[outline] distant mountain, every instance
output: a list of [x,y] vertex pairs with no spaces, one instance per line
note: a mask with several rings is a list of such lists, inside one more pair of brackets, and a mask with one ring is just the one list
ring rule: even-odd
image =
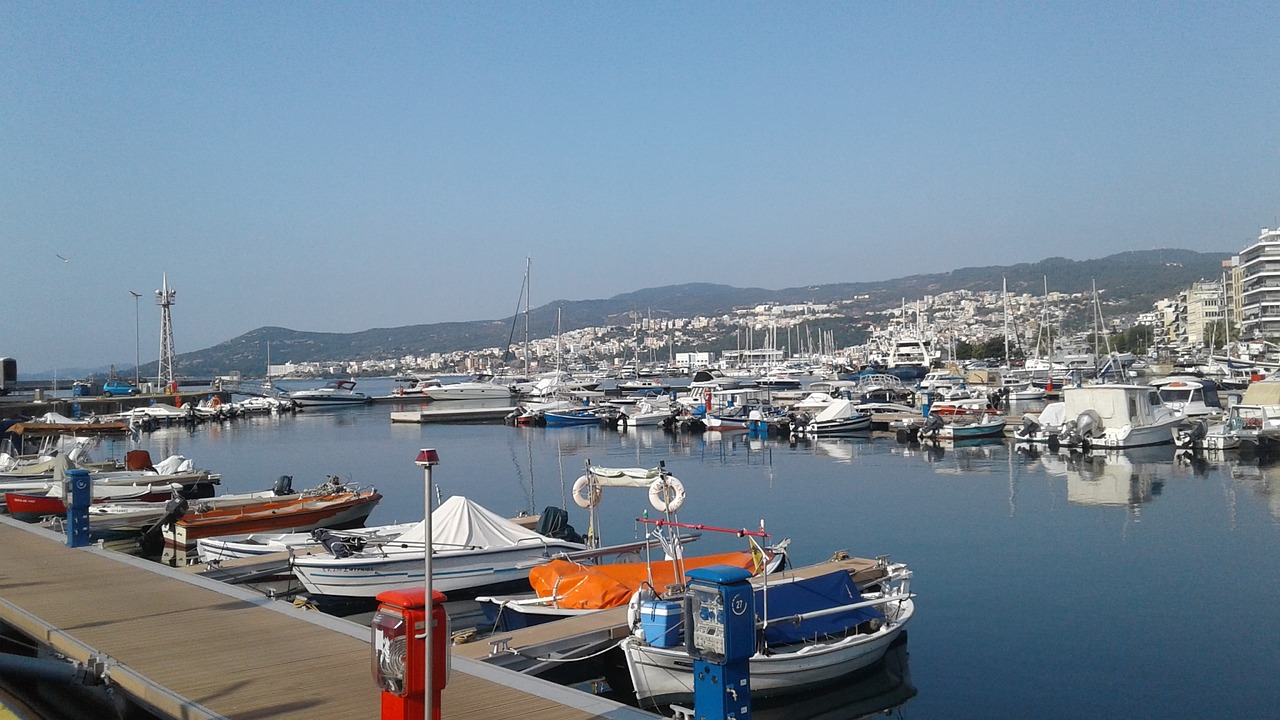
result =
[[[1095,283],[1111,304],[1109,312],[1145,312],[1158,299],[1172,297],[1196,281],[1218,279],[1229,253],[1200,253],[1187,250],[1167,249],[1125,252],[1094,260],[1077,261],[1056,257],[1030,264],[964,268],[944,273],[908,276],[886,281],[816,285],[775,290],[695,283],[646,289],[597,300],[555,301],[530,310],[530,327],[543,329],[535,335],[546,338],[555,330],[557,308],[563,330],[605,325],[627,325],[633,316],[672,317],[712,316],[759,304],[831,303],[867,295],[852,308],[858,312],[889,307],[925,296],[958,290],[997,291],[1005,280],[1011,292],[1041,295],[1046,277],[1050,291],[1070,293],[1089,292]],[[184,376],[206,377],[237,370],[248,376],[261,376],[266,367],[268,342],[273,363],[374,359],[505,346],[513,334],[513,318],[499,320],[426,324],[343,333],[302,332],[278,327],[263,327],[210,348],[180,355],[176,363]],[[142,373],[155,372],[154,362]]]

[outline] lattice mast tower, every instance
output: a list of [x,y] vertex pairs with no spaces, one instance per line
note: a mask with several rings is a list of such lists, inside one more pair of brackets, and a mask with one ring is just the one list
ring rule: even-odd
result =
[[160,350],[157,378],[157,382],[167,388],[171,388],[175,380],[175,356],[171,317],[171,308],[175,301],[176,290],[170,289],[167,284],[167,274],[164,274],[162,284],[162,289],[155,291],[157,305],[161,307],[161,327]]

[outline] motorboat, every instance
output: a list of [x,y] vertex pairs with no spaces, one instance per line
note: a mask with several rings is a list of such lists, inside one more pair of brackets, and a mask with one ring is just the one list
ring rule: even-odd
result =
[[[682,585],[686,570],[714,565],[727,565],[748,570],[752,575],[780,570],[785,564],[787,540],[763,549],[752,535],[743,531],[680,523],[676,514],[686,498],[682,483],[663,468],[610,468],[588,465],[586,472],[574,483],[574,502],[592,512],[592,527],[597,527],[595,511],[606,488],[633,488],[647,491],[653,508],[664,515],[662,520],[641,519],[637,522],[652,526],[643,541],[631,544],[590,548],[530,569],[528,578],[534,594],[477,597],[489,625],[498,630],[511,630],[627,604],[634,593],[644,585],[664,589]],[[704,555],[689,555],[685,544],[699,538],[698,534],[678,535],[681,528],[746,535],[748,544],[746,550]],[[636,557],[643,552],[644,560],[629,561],[618,558]]]
[[352,380],[333,380],[318,388],[291,392],[289,398],[299,406],[305,407],[320,406],[337,406],[358,405],[370,402],[370,397],[363,393],[355,391],[356,382]]
[[654,427],[659,426],[673,414],[669,405],[656,405],[648,400],[640,400],[632,408],[621,410],[619,416],[619,424],[631,427]]
[[1173,430],[1185,420],[1179,413],[1164,405],[1157,389],[1150,386],[1122,384],[1098,384],[1064,388],[1062,401],[1048,404],[1038,416],[1029,414],[1024,416],[1022,424],[1013,432],[1016,441],[1045,443],[1052,448],[1057,446],[1091,448],[1125,448],[1172,443],[1174,438]]
[[337,542],[345,543],[351,546],[388,541],[413,529],[418,523],[401,523],[388,525],[340,530],[320,528],[307,532],[274,533],[263,532],[200,538],[197,542],[197,556],[200,563],[213,563],[285,552],[312,549]]
[[510,399],[514,394],[511,386],[495,383],[488,379],[479,378],[466,381],[445,383],[425,388],[421,393],[433,401],[496,399]]
[[[813,577],[765,578],[757,583],[753,594],[757,650],[748,661],[752,699],[791,695],[829,684],[878,662],[903,631],[914,614],[914,596],[910,591],[911,572],[902,564],[885,562],[881,580],[859,587],[850,572],[842,569]],[[641,590],[631,600],[632,634],[620,643],[639,704],[647,708],[692,700],[694,692],[693,663],[684,639],[686,623],[677,622],[660,634],[645,626],[646,608],[665,602],[674,615],[683,612],[679,596],[659,599]]]
[[809,435],[835,435],[870,430],[872,417],[870,413],[860,411],[852,401],[845,399],[839,399],[832,401],[812,418],[806,414],[797,414],[793,420],[792,432]]
[[[929,436],[936,439],[954,441],[984,438],[1003,437],[1007,419],[1003,416],[984,413],[971,419],[959,419],[943,424],[932,431]],[[930,427],[927,421],[925,427],[921,429],[920,436],[925,436]]]
[[270,492],[198,500],[174,508],[164,507],[164,516],[145,533],[144,545],[152,546],[156,535],[162,536],[165,547],[184,552],[195,549],[199,538],[260,532],[301,532],[323,527],[337,529],[361,527],[382,496],[375,489],[345,485],[340,478],[330,475],[323,484],[300,492],[293,492],[290,476],[282,476]]
[[1150,385],[1156,388],[1164,405],[1178,412],[1184,417],[1197,417],[1223,414],[1223,409],[1216,382],[1205,377],[1185,376],[1170,376],[1150,381]]
[[[471,589],[526,579],[530,565],[550,560],[556,554],[584,550],[584,544],[541,534],[506,519],[462,496],[452,496],[431,512],[432,587],[445,592]],[[411,529],[386,542],[368,543],[361,549],[332,549],[293,559],[293,572],[308,592],[314,596],[372,598],[384,590],[421,586],[425,576],[426,522],[419,522]]]

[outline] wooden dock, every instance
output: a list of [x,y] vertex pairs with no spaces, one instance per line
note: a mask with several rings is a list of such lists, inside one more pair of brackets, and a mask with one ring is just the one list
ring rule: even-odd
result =
[[[306,611],[240,588],[100,548],[69,549],[59,534],[0,517],[0,546],[5,547],[5,560],[0,566],[0,622],[78,663],[104,665],[113,686],[160,715],[176,718],[370,719],[379,717],[379,695],[370,675],[369,628],[340,618]],[[637,719],[654,717],[637,709],[472,660],[455,651],[451,662],[453,670],[442,703],[445,718]]]

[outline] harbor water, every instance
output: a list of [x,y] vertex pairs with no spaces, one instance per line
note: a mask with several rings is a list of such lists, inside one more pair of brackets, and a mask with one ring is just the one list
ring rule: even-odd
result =
[[[413,462],[419,448],[437,448],[442,461],[431,474],[441,496],[464,495],[499,514],[536,513],[549,505],[566,507],[578,532],[586,532],[587,515],[572,502],[571,487],[587,462],[608,466],[667,466],[689,493],[680,521],[754,530],[763,521],[775,540],[790,537],[790,558],[798,566],[823,560],[840,551],[866,557],[886,554],[913,567],[917,611],[896,661],[908,666],[910,689],[883,704],[838,695],[821,717],[850,718],[881,710],[918,718],[1265,718],[1280,713],[1280,611],[1280,469],[1232,454],[1178,459],[1172,446],[1088,455],[1036,451],[999,440],[970,445],[906,446],[887,433],[795,442],[748,438],[744,433],[668,434],[659,429],[518,428],[499,425],[391,424],[392,402],[154,431],[139,442],[156,460],[178,453],[223,476],[221,493],[268,489],[279,475],[292,475],[295,489],[313,486],[334,474],[351,483],[376,486],[384,496],[369,525],[419,520],[424,508],[424,472]],[[646,492],[610,488],[601,500],[601,526],[592,529],[608,544],[639,539],[644,531],[635,520],[649,508]],[[740,538],[707,534],[698,543],[700,553],[745,548]],[[387,395],[391,381],[361,381],[360,391]],[[796,699],[794,712],[775,711],[777,717],[811,717]],[[870,681],[854,679],[843,689],[855,693]],[[123,456],[123,441],[98,452]]]

